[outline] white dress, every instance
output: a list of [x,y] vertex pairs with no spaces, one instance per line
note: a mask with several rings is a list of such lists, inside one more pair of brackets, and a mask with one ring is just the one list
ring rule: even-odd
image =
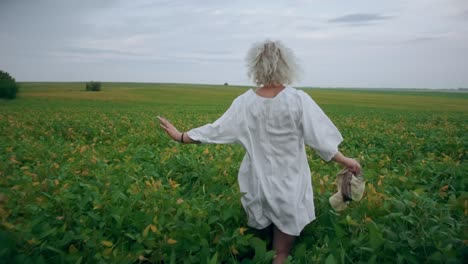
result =
[[328,161],[338,152],[338,146],[343,139],[339,131],[312,98],[304,92],[291,87],[286,87],[273,98],[266,98],[258,95],[251,89],[236,98],[226,112],[216,122],[190,130],[187,134],[191,139],[206,143],[226,144],[233,143],[241,144],[246,150],[238,175],[240,191],[245,194],[240,198],[248,217],[248,225],[254,228],[262,229],[273,223],[283,232],[290,235],[298,236],[304,227],[315,219],[315,213],[311,177],[304,144],[311,146],[323,160]]

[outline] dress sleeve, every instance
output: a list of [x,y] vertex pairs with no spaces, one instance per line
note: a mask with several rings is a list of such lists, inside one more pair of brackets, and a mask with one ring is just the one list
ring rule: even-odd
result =
[[328,117],[309,95],[304,92],[300,91],[301,95],[302,111],[302,116],[301,120],[305,144],[313,148],[322,159],[326,161],[330,161],[338,151],[338,147],[343,139],[339,131]]
[[236,143],[239,137],[240,133],[240,112],[239,114],[240,107],[240,103],[237,98],[231,105],[227,111],[218,119],[213,123],[209,124],[196,128],[190,130],[186,133],[191,139],[204,143],[225,144],[229,144]]

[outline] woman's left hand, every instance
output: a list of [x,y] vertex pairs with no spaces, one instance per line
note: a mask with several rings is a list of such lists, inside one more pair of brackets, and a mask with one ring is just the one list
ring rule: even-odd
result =
[[176,141],[180,141],[181,134],[168,120],[163,117],[157,116],[160,122],[160,125],[171,138]]
[[361,166],[357,160],[350,158],[346,158],[344,162],[344,165],[352,172],[358,175],[361,174]]

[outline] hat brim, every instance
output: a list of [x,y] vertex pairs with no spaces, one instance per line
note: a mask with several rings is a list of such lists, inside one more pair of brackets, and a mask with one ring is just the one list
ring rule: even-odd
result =
[[339,191],[329,198],[329,202],[332,207],[335,211],[342,211],[347,208],[348,204],[347,203],[343,201],[342,193]]

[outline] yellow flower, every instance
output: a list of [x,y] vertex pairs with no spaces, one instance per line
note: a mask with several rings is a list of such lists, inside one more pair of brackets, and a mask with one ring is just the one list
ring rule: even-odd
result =
[[244,235],[244,232],[248,230],[247,228],[242,227],[240,228],[239,229],[239,233],[242,235]]
[[112,247],[113,245],[113,243],[109,241],[105,240],[103,240],[102,239],[101,244],[107,247]]

